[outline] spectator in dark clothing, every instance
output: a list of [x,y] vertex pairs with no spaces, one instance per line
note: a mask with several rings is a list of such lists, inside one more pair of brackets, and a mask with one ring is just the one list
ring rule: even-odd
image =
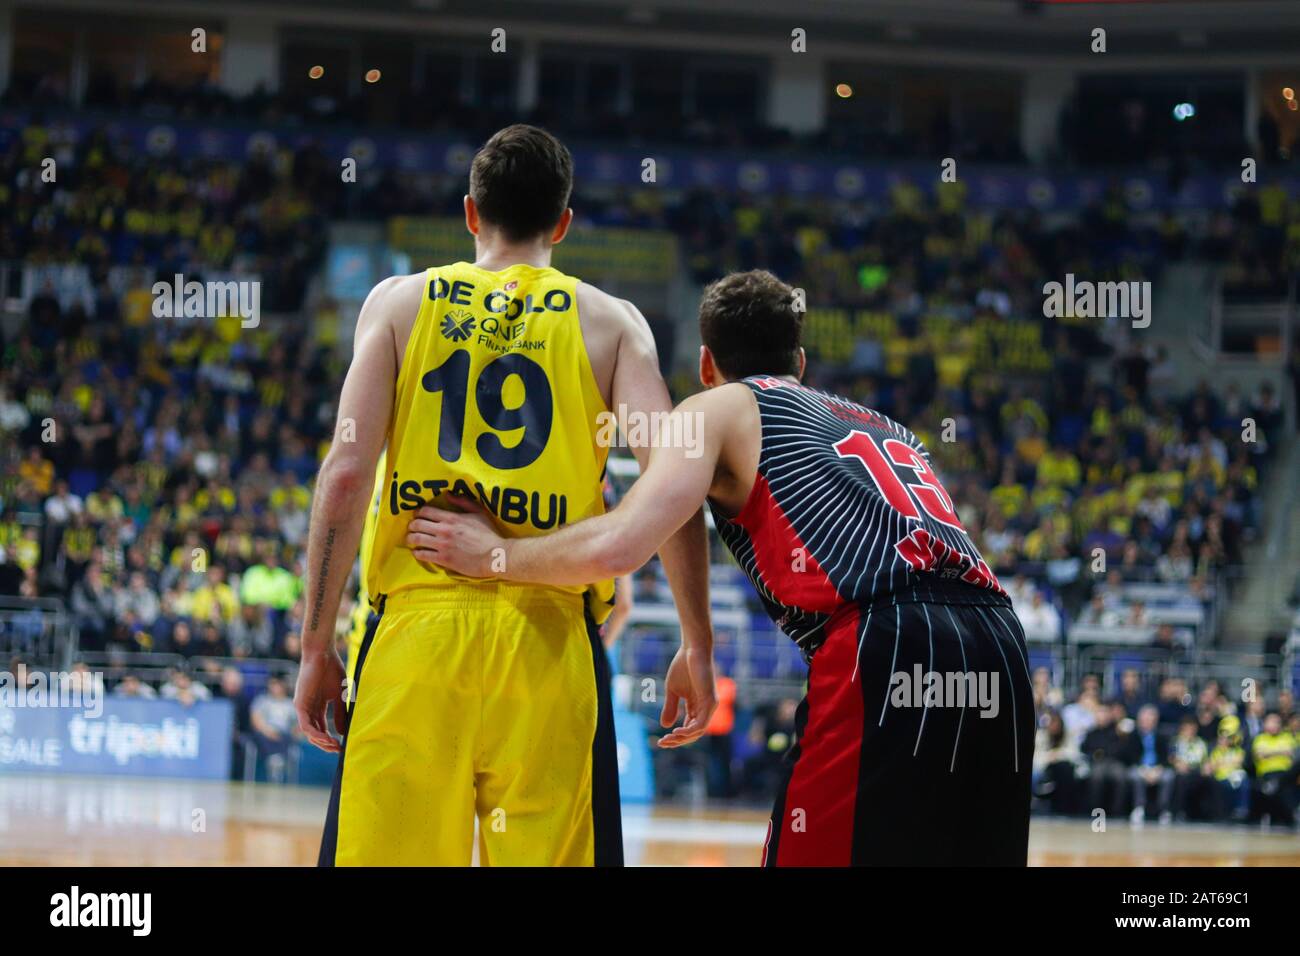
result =
[[220,628],[217,624],[209,622],[202,627],[200,639],[195,652],[196,656],[212,658],[227,658],[231,656],[230,648],[228,643],[223,636]]
[[1218,683],[1211,681],[1204,686],[1198,694],[1195,715],[1199,735],[1210,747],[1216,742],[1219,730],[1219,722],[1226,712]]
[[1151,644],[1152,649],[1164,653],[1167,657],[1172,657],[1178,654],[1182,648],[1177,639],[1177,633],[1170,623],[1161,623],[1156,629]]
[[1247,752],[1247,762],[1249,766],[1252,761],[1252,741],[1263,732],[1268,712],[1264,700],[1257,697],[1246,703],[1242,717],[1243,742]]
[[735,726],[736,683],[732,678],[720,673],[716,680],[719,705],[705,731],[707,738],[707,753],[706,778],[708,795],[712,798],[725,799],[733,796],[732,765],[733,746],[731,737]]
[[1277,695],[1277,705],[1275,709],[1281,717],[1284,725],[1289,725],[1293,716],[1296,712],[1295,707],[1295,700],[1293,692],[1287,689],[1281,689]]
[[[7,552],[0,555],[0,595],[18,595],[24,576],[22,568],[10,558]],[[0,552],[4,552],[4,548],[0,548]]]
[[755,715],[748,732],[753,751],[742,765],[741,790],[744,795],[767,801],[776,793],[782,774],[786,753],[794,742],[797,700],[785,699],[775,704],[761,707]]
[[71,609],[80,633],[80,646],[84,649],[101,650],[106,646],[114,621],[114,603],[112,591],[104,579],[100,566],[93,562],[87,569],[83,579],[74,587],[71,597]]
[[1133,389],[1139,399],[1145,398],[1148,384],[1148,375],[1151,365],[1151,361],[1141,346],[1134,343],[1119,361],[1121,384]]
[[1126,714],[1137,714],[1142,707],[1152,703],[1151,696],[1144,691],[1142,684],[1142,678],[1140,672],[1133,668],[1126,668],[1121,675],[1121,689],[1115,701],[1123,705]]
[[247,749],[256,746],[251,719],[251,704],[244,691],[244,676],[236,667],[227,667],[222,670],[221,678],[216,691],[216,697],[230,701],[234,708],[231,769],[231,779],[243,779]]
[[1088,793],[1091,809],[1101,808],[1109,814],[1117,812],[1125,798],[1129,751],[1127,741],[1128,734],[1122,732],[1119,725],[1126,715],[1121,704],[1114,703],[1098,710],[1096,725],[1084,736],[1080,749],[1090,768]]
[[1135,731],[1125,739],[1124,763],[1129,766],[1128,774],[1133,790],[1133,807],[1130,818],[1133,823],[1141,823],[1145,820],[1148,803],[1154,792],[1156,799],[1156,811],[1161,823],[1168,823],[1172,816],[1170,808],[1175,775],[1168,765],[1168,740],[1158,729],[1159,714],[1156,707],[1149,705],[1139,709]]
[[164,652],[179,655],[187,660],[199,654],[199,649],[193,638],[192,630],[188,620],[178,620],[173,627],[167,647],[162,649]]
[[172,635],[177,623],[187,619],[176,613],[174,593],[170,591],[163,594],[161,600],[161,612],[149,629],[149,633],[152,644],[151,650],[161,653],[166,652],[172,645]]
[[1281,429],[1285,416],[1285,410],[1271,383],[1263,382],[1251,404],[1251,413],[1270,446],[1274,446],[1281,437]]
[[1157,706],[1159,711],[1161,727],[1175,728],[1185,716],[1194,716],[1195,712],[1192,706],[1185,682],[1177,678],[1167,678],[1161,683],[1158,695]]

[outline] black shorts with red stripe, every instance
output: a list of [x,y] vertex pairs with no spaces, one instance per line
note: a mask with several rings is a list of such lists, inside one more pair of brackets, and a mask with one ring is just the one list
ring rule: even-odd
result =
[[1021,627],[1005,596],[937,581],[863,606],[847,606],[828,620],[826,636],[811,661],[807,694],[797,713],[797,742],[787,756],[786,771],[773,811],[763,858],[765,866],[930,865],[1022,865],[1026,864],[1035,720],[1027,653]]

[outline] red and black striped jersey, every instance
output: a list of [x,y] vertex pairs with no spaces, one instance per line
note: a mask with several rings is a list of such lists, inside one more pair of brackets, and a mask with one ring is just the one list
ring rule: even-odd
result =
[[843,398],[767,375],[743,380],[756,397],[761,423],[761,450],[755,484],[739,515],[729,519],[710,504],[719,534],[754,585],[770,616],[811,658],[829,618],[847,605],[871,605],[883,600],[988,603],[1007,603],[1006,595],[956,515],[951,498],[932,469],[928,452],[913,433],[888,417]]

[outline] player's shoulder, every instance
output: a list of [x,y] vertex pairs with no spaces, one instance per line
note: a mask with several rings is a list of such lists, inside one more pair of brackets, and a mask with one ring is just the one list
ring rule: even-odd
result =
[[696,412],[712,416],[733,416],[747,410],[756,408],[756,401],[752,391],[744,382],[737,381],[706,389],[696,393],[683,400],[677,407],[678,411],[689,413]]
[[873,431],[881,438],[892,437],[924,451],[923,443],[908,427],[886,414],[859,401],[851,395],[806,387],[801,387],[802,393],[827,407],[836,416],[853,425],[859,424]]
[[637,307],[628,300],[616,297],[589,283],[579,280],[576,289],[576,295],[579,314],[585,319],[608,322],[629,327],[641,327],[646,325],[645,320]]
[[390,276],[382,280],[373,287],[367,299],[367,303],[373,302],[386,307],[390,305],[418,303],[424,295],[427,273],[423,271],[411,274]]
[[412,321],[419,308],[425,292],[425,272],[406,275],[396,275],[385,278],[373,287],[363,305],[358,322],[360,332],[365,327],[391,324],[395,322]]

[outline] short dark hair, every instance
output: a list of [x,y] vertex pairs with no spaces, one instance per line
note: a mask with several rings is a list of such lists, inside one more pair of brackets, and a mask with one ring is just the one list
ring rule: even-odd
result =
[[524,124],[516,124],[504,128],[493,135],[475,155],[470,169],[469,192],[483,221],[502,230],[511,241],[524,241],[553,230],[568,205],[573,183],[573,161],[568,149],[551,134],[540,128]]
[[702,342],[709,348],[720,371],[729,378],[738,379],[758,374],[789,375],[799,373],[799,352],[802,327],[802,312],[795,309],[795,294],[792,288],[767,271],[755,270],[731,274],[709,285],[704,292],[699,313]]

